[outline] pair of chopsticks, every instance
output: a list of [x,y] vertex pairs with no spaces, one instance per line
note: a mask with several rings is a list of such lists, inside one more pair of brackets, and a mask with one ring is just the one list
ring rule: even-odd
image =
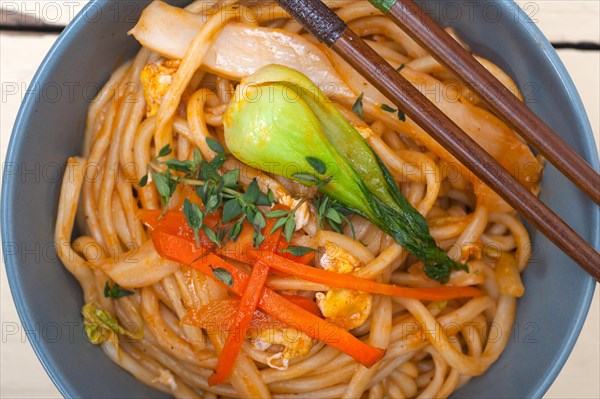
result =
[[[335,50],[355,69],[464,165],[522,215],[535,227],[581,266],[589,274],[600,281],[600,254],[586,242],[548,207],[520,183],[491,156],[444,114],[369,46],[332,11],[319,0],[278,0],[279,4],[314,36]],[[520,134],[596,203],[600,203],[600,175],[539,118],[522,103],[476,60],[411,0],[369,0],[439,61],[453,72],[478,95],[492,111]]]

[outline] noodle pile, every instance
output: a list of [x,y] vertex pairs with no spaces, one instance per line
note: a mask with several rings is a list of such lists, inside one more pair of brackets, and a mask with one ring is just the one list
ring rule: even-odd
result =
[[[100,347],[112,360],[147,385],[176,397],[233,398],[364,398],[445,397],[487,369],[505,349],[514,319],[516,300],[523,292],[520,276],[530,256],[530,237],[516,214],[450,158],[409,119],[404,122],[365,101],[363,121],[350,110],[364,83],[338,57],[312,40],[284,11],[272,4],[226,2],[225,8],[212,8],[203,0],[188,5],[187,11],[202,15],[205,21],[181,59],[167,60],[144,46],[134,59],[118,68],[90,106],[81,157],[70,158],[61,193],[55,236],[57,250],[63,263],[81,284],[86,304],[92,302],[139,336],[120,335],[102,342]],[[139,209],[162,209],[161,199],[153,183],[141,188],[137,183],[147,172],[146,166],[167,143],[173,148],[172,158],[191,160],[197,147],[205,160],[216,156],[205,140],[209,137],[223,143],[223,114],[240,79],[207,67],[206,58],[219,31],[229,24],[284,29],[328,56],[334,71],[352,91],[348,95],[343,88],[330,97],[386,164],[409,201],[427,219],[433,238],[455,261],[467,261],[470,272],[452,271],[449,286],[478,286],[486,293],[482,297],[435,303],[373,294],[366,322],[350,331],[373,346],[387,350],[383,359],[370,369],[322,342],[313,342],[308,353],[274,365],[273,359],[286,345],[247,338],[228,384],[209,386],[207,379],[213,372],[225,335],[180,322],[189,311],[227,297],[226,289],[197,271],[159,257],[138,215]],[[519,138],[478,104],[478,99],[427,54],[365,1],[339,2],[336,12],[407,78],[421,89],[464,128],[479,132],[478,140],[504,165],[521,165],[528,154]],[[342,234],[319,228],[313,207],[305,207],[307,223],[294,236],[295,242],[324,249],[333,246],[359,262],[357,276],[408,287],[434,287],[439,285],[424,274],[422,264],[388,236],[359,216],[350,216],[356,235],[355,241],[348,225]],[[289,180],[263,173],[230,157],[223,168],[241,170],[240,182],[247,186],[255,177],[262,189],[270,188],[280,201],[305,195],[307,188]],[[314,298],[329,287],[297,279],[273,275],[267,282],[272,289]],[[154,73],[168,74],[160,98],[150,99],[149,89],[139,76]],[[526,180],[532,190],[536,190],[541,165],[531,156]],[[103,294],[107,282],[116,283],[134,294],[115,299]],[[189,192],[181,185],[169,202],[169,209],[179,209]],[[507,75],[490,62],[480,59],[507,87],[517,87]],[[70,241],[76,220],[81,220],[80,237]],[[319,265],[323,249],[314,262]]]

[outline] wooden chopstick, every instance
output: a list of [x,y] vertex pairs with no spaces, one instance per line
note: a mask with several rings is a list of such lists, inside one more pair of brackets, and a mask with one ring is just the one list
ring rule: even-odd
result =
[[600,175],[541,119],[534,113],[484,67],[412,0],[369,0],[421,46],[429,51],[434,58],[454,73],[499,117],[512,128],[518,132],[550,162],[584,192],[598,204],[600,200]]
[[600,254],[585,241],[550,209],[520,183],[492,157],[403,77],[356,34],[332,11],[327,8],[320,0],[278,0],[279,4],[294,17],[313,35],[336,51],[383,94],[410,117],[456,158],[528,220],[540,231],[580,265],[583,269],[597,280],[600,280]]

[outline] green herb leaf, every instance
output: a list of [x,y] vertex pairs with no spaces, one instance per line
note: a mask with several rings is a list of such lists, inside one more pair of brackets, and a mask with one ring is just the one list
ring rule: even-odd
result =
[[327,196],[322,196],[318,198],[317,203],[317,212],[318,220],[321,226],[322,228],[323,226],[322,222],[324,218],[329,207],[330,198]]
[[168,168],[165,175],[160,174],[155,172],[152,172],[153,179],[156,187],[161,197],[163,205],[163,211],[161,217],[166,212],[169,201],[175,191],[177,185],[179,181],[178,179],[171,179],[170,171]]
[[406,121],[406,116],[404,112],[402,110],[398,109],[398,119],[404,122]]
[[241,232],[242,228],[242,224],[245,218],[243,217],[242,217],[232,225],[230,230],[229,231],[227,238],[235,242],[239,236]]
[[353,213],[336,201],[325,195],[321,195],[317,200],[315,206],[317,210],[317,219],[321,228],[324,228],[324,222],[326,221],[333,230],[337,232],[342,232],[342,223],[344,222],[348,223],[352,231],[354,237],[355,237],[355,233],[353,225],[345,215],[346,214]]
[[199,171],[203,162],[201,152],[197,149],[199,148],[194,147],[193,152],[193,159],[191,163],[190,171],[186,173],[186,177],[189,178],[194,179],[198,179],[199,177]]
[[315,157],[309,156],[307,156],[306,159],[307,161],[315,171],[320,174],[325,174],[327,169],[325,163],[320,159]]
[[225,239],[228,235],[229,227],[227,226],[220,226],[217,230],[216,234],[218,241],[222,244]]
[[260,190],[257,182],[255,178],[248,186],[245,193],[244,194],[244,201],[249,204],[255,204],[258,199],[260,194]]
[[230,287],[234,286],[233,285],[233,278],[231,274],[226,269],[222,268],[219,267],[215,268],[211,265],[209,265],[215,278],[220,281],[224,284]]
[[399,72],[405,67],[405,64],[403,63],[395,70]]
[[[199,169],[199,175],[201,179],[207,181],[220,182],[222,179],[218,172],[219,168],[223,166],[218,163],[213,163],[214,160],[210,162],[201,162]],[[214,158],[217,159],[218,157]]]
[[259,206],[268,206],[272,205],[272,201],[269,199],[268,194],[263,194],[265,193],[260,192],[259,197],[256,202],[256,205]]
[[153,180],[157,189],[157,190],[161,196],[162,197],[170,198],[171,194],[170,190],[169,179],[164,175],[154,172],[152,172]]
[[329,225],[332,229],[334,231],[341,234],[343,233],[343,230],[341,224],[339,224],[331,220],[327,220]]
[[289,211],[283,210],[275,210],[268,212],[266,215],[267,218],[280,218],[288,215],[289,213]]
[[215,169],[216,170],[222,167],[226,159],[226,158],[223,153],[220,153],[216,155],[210,163]]
[[293,216],[289,217],[288,217],[284,227],[284,235],[288,243],[290,242],[293,234],[295,230],[296,224]]
[[157,158],[165,157],[166,156],[171,154],[172,152],[172,150],[169,144],[167,144],[161,148],[157,156]]
[[207,226],[205,225],[201,227],[211,242],[215,243],[220,249],[221,246],[221,242],[218,237],[216,233],[211,229]]
[[191,171],[195,166],[193,162],[185,160],[170,159],[164,162],[164,163],[169,169],[185,173],[190,173]]
[[187,197],[184,201],[183,211],[185,215],[187,221],[189,225],[192,229],[198,229],[202,227],[203,221],[204,216],[202,211],[198,204],[192,203]]
[[295,256],[299,257],[304,255],[310,252],[316,252],[316,249],[310,248],[311,247],[299,246],[289,246],[289,247],[283,250],[279,250],[279,252],[285,253],[289,253]]
[[144,187],[147,185],[148,179],[148,174],[145,174],[139,181],[137,186]]
[[237,199],[233,198],[225,202],[223,208],[222,223],[228,223],[238,217],[242,213],[242,209]]
[[272,234],[280,228],[284,226],[289,218],[289,216],[286,218],[282,218],[276,221],[276,222],[271,230],[269,234]]
[[397,110],[386,104],[381,104],[380,107],[383,110],[390,113],[395,113]]
[[255,217],[255,215],[258,211],[258,209],[253,205],[246,205],[242,207],[244,213],[249,221],[253,221]]
[[255,228],[260,229],[265,227],[266,226],[266,222],[262,213],[257,211],[252,222],[252,224]]
[[340,213],[340,214],[342,218],[348,225],[350,227],[353,239],[354,240],[356,240],[356,233],[353,224],[344,214]]
[[110,286],[108,281],[107,281],[104,288],[104,297],[116,299],[118,299],[125,296],[129,296],[134,294],[134,292],[132,291],[121,289],[121,288],[118,283],[115,283],[111,288]]
[[200,247],[199,231],[203,224],[204,215],[198,204],[194,204],[186,198],[184,201],[183,211],[187,222],[191,229],[193,230],[196,243],[196,247]]
[[235,169],[228,172],[223,175],[223,185],[228,188],[233,189],[237,189],[239,188],[238,179],[239,181],[240,171],[239,169]]
[[253,237],[253,242],[254,248],[259,248],[262,243],[263,243],[266,237],[259,231],[255,231]]
[[268,189],[267,196],[267,198],[270,204],[271,204],[275,203],[275,199],[273,191],[270,189]]
[[202,185],[197,188],[196,192],[201,199],[205,207],[205,213],[210,214],[216,210],[220,206],[223,197],[221,187],[212,180],[206,182],[206,184]]
[[210,149],[219,154],[223,154],[224,153],[224,149],[222,145],[217,141],[209,137],[207,137],[206,140],[206,142]]
[[295,179],[300,180],[308,183],[312,183],[316,184],[320,182],[320,180],[315,176],[310,174],[304,173],[295,173],[290,176],[294,178]]
[[364,93],[361,93],[358,97],[354,104],[353,103],[352,111],[362,119],[364,119],[363,104],[363,99]]
[[322,188],[320,187],[324,186],[333,180],[333,175],[327,177],[326,178],[321,180],[316,186],[318,188]]
[[196,147],[194,147],[193,152],[193,162],[197,165],[199,165],[203,160],[203,158],[198,148]]
[[325,216],[326,216],[326,218],[338,224],[340,224],[342,223],[342,219],[339,212],[333,208],[329,208]]
[[212,213],[216,210],[217,210],[220,204],[220,201],[218,195],[214,195],[210,197],[208,201],[205,205],[205,208],[208,214]]

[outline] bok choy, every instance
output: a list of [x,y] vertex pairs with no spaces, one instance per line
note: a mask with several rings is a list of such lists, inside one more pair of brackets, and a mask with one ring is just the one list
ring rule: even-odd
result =
[[468,268],[449,258],[447,254],[437,246],[430,234],[425,219],[403,196],[385,165],[361,136],[310,79],[295,70],[280,65],[267,65],[243,80],[237,88],[235,95],[224,116],[225,140],[228,148],[235,157],[253,167],[298,181],[308,186],[316,186],[320,192],[336,200],[351,211],[367,219],[392,237],[401,245],[425,263],[425,273],[431,278],[443,283],[447,282],[451,271]]

